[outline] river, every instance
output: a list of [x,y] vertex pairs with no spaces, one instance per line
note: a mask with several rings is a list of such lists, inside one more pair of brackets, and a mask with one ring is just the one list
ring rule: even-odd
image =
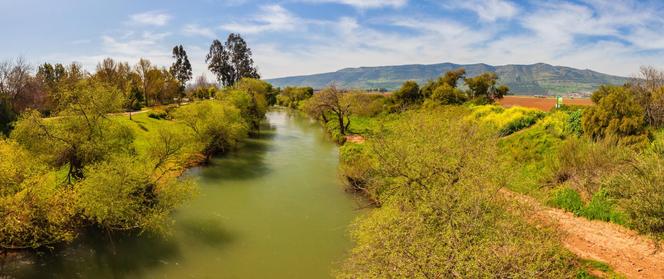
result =
[[285,111],[268,112],[268,124],[257,138],[249,139],[238,151],[216,158],[210,165],[190,170],[187,175],[197,178],[200,190],[195,199],[174,213],[174,222],[167,236],[145,234],[137,235],[105,235],[97,233],[88,233],[66,248],[34,255],[29,262],[9,271],[16,278],[328,278],[351,246],[348,236],[348,226],[357,214],[358,202],[353,196],[344,192],[337,175],[338,149],[325,135],[319,125],[302,116],[292,115]]

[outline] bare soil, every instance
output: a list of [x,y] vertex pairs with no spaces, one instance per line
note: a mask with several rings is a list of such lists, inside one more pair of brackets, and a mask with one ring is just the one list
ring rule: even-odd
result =
[[664,251],[651,239],[618,225],[606,222],[589,220],[582,217],[575,216],[571,213],[559,209],[542,206],[533,198],[506,190],[502,190],[503,194],[509,198],[532,208],[534,218],[557,226],[563,235],[562,240],[565,247],[579,257],[603,262],[611,266],[613,270],[630,278],[664,278]]

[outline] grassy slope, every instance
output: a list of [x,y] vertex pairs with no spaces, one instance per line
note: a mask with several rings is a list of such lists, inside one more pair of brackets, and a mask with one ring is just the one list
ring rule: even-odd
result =
[[[564,133],[564,123],[567,119],[566,114],[562,112],[549,113],[532,126],[524,128],[510,135],[502,137],[499,142],[502,151],[503,161],[511,166],[509,189],[513,191],[526,194],[536,198],[543,204],[547,204],[556,189],[545,185],[541,182],[551,175],[549,172],[552,156],[566,139],[568,135]],[[471,113],[466,117],[494,126],[497,131],[512,122],[529,115],[532,110],[520,108],[510,109],[503,109],[499,107],[481,106],[479,107],[471,108]],[[400,120],[400,114],[381,114],[374,117],[363,117],[355,116],[351,117],[350,133],[358,134],[370,139],[380,133],[384,127],[389,126]],[[590,260],[581,260],[581,265],[584,272],[579,274],[579,278],[596,278],[591,271],[599,271],[604,274],[603,278],[623,278],[604,263]],[[348,143],[341,149],[342,155],[347,150],[352,151],[356,143]],[[337,126],[331,125],[327,129],[333,129]]]

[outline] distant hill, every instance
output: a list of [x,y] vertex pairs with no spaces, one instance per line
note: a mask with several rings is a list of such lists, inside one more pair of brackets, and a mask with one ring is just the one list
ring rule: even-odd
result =
[[484,64],[471,64],[465,65],[449,63],[427,65],[408,65],[350,68],[343,69],[335,72],[301,76],[297,76],[271,79],[267,81],[278,87],[293,86],[310,86],[316,89],[322,88],[331,84],[335,84],[340,87],[364,89],[375,88],[384,88],[388,90],[397,89],[405,80],[414,80],[421,84],[440,75],[444,72],[462,67],[466,69],[467,73],[471,77],[487,71],[496,72],[500,83],[509,86],[513,94],[530,94],[553,95],[557,94],[590,92],[603,84],[624,84],[628,78],[604,74],[590,70],[583,70],[567,67],[557,66],[541,63],[529,65],[513,65],[495,66]]

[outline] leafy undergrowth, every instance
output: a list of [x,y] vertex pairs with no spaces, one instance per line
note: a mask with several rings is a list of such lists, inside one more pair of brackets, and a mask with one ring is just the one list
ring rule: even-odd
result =
[[591,200],[587,203],[584,202],[578,192],[569,188],[561,188],[553,192],[552,196],[548,202],[548,205],[560,208],[591,220],[600,220],[625,225],[626,223],[624,214],[616,209],[616,204],[615,200],[609,197],[606,191],[602,189],[594,194]]

